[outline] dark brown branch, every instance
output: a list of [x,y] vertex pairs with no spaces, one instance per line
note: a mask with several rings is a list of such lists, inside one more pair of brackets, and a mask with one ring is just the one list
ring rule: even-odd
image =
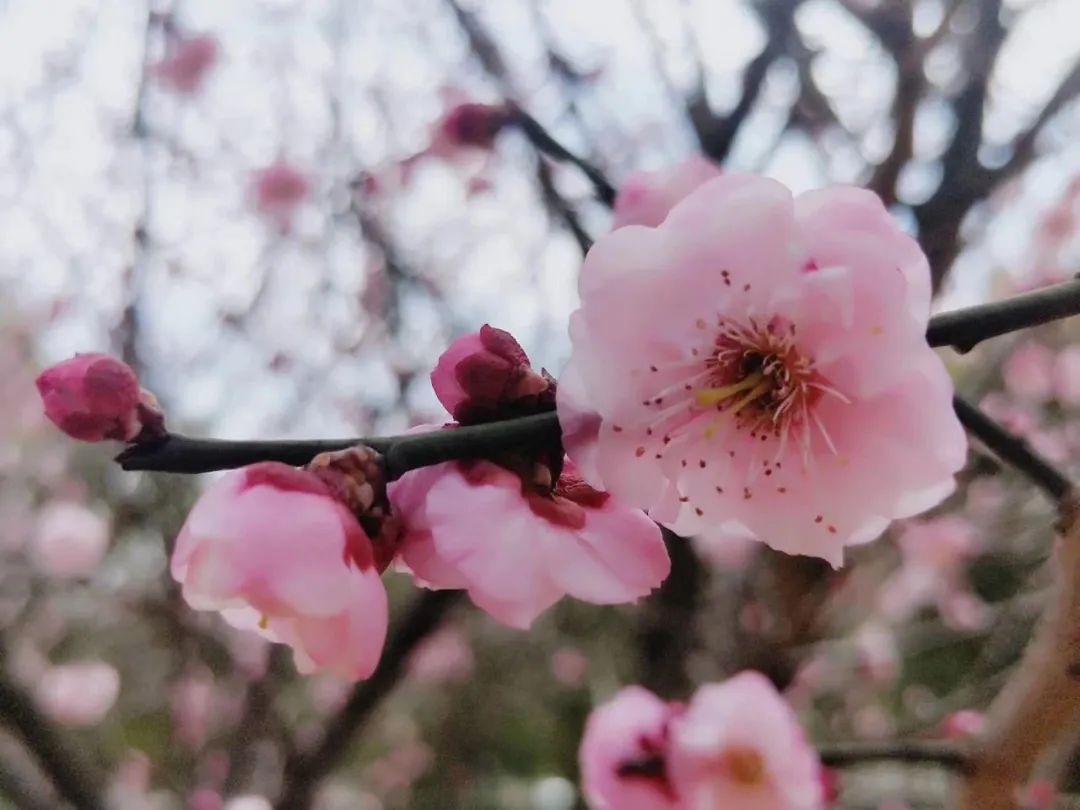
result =
[[100,776],[63,737],[51,721],[38,711],[31,696],[13,682],[6,673],[0,672],[0,721],[9,727],[24,744],[64,799],[78,810],[104,810],[103,781]]
[[968,351],[983,340],[1080,314],[1080,280],[1074,279],[995,302],[959,309],[938,315],[931,319],[927,332],[927,339],[931,346],[951,346],[962,352]]
[[320,740],[309,749],[288,759],[285,764],[282,794],[275,806],[276,810],[305,810],[310,806],[319,782],[335,768],[348,753],[351,741],[360,733],[376,708],[400,681],[409,657],[419,643],[437,628],[451,608],[463,596],[461,591],[428,591],[416,600],[411,609],[391,632],[377,670],[369,680],[357,684],[347,702],[327,726]]
[[960,421],[966,429],[979,439],[1000,458],[1019,470],[1057,503],[1073,489],[1069,478],[1038,454],[1022,439],[1014,435],[969,403],[958,397],[954,397],[954,408]]
[[43,783],[39,787],[6,763],[0,761],[0,798],[6,798],[16,810],[56,810],[56,802],[55,798]]
[[574,154],[560,143],[538,122],[526,112],[518,108],[515,112],[514,123],[538,151],[559,162],[571,164],[580,170],[590,181],[599,200],[609,207],[613,205],[616,194],[615,188],[601,171],[583,158]]
[[820,746],[819,751],[822,764],[832,767],[843,767],[881,761],[920,764],[930,764],[962,772],[968,767],[968,755],[954,743],[931,741],[896,741],[879,743],[867,742],[833,743]]

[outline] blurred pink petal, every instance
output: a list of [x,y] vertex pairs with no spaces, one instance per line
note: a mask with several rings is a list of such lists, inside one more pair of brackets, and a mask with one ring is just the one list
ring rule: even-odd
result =
[[942,723],[942,732],[944,736],[951,739],[978,736],[984,730],[986,723],[986,717],[980,712],[969,710],[961,710],[949,714]]
[[163,433],[163,418],[152,395],[140,388],[135,372],[123,362],[103,354],[84,353],[46,369],[35,381],[48,418],[65,433],[75,439],[91,442],[107,440],[134,441],[142,435]]
[[845,546],[874,540],[892,520],[926,511],[954,489],[954,474],[966,463],[966,437],[952,409],[952,383],[939,357],[925,342],[931,288],[927,261],[916,243],[900,231],[876,196],[860,189],[839,187],[793,196],[776,181],[750,175],[726,174],[698,186],[655,229],[626,225],[599,239],[587,256],[580,277],[581,306],[571,320],[572,368],[581,388],[568,413],[566,396],[558,403],[569,433],[580,439],[567,444],[572,459],[582,456],[583,414],[595,413],[601,422],[596,441],[582,460],[591,482],[688,534],[701,534],[733,520],[778,551],[819,556],[839,566]]
[[660,699],[647,690],[635,686],[622,689],[610,701],[595,709],[589,716],[579,751],[579,758],[583,794],[591,810],[682,810],[670,784],[667,768],[669,726],[678,709]]
[[255,207],[257,211],[283,230],[288,229],[297,207],[308,197],[311,190],[310,182],[306,174],[284,159],[280,159],[252,174],[251,189]]
[[472,649],[463,633],[455,628],[446,628],[422,640],[410,657],[408,664],[408,670],[411,677],[419,681],[428,683],[461,682],[467,680],[473,671],[474,661]]
[[327,668],[353,680],[369,677],[378,662],[387,628],[387,595],[375,566],[372,544],[355,518],[316,475],[275,462],[263,462],[230,472],[210,486],[192,510],[178,538],[171,563],[172,576],[182,584],[185,599],[197,610],[219,610],[229,623],[293,647],[298,668],[305,673]]
[[589,668],[589,660],[581,650],[573,647],[565,646],[559,648],[552,654],[550,663],[552,675],[558,683],[568,688],[578,688],[583,684]]
[[824,794],[820,763],[816,752],[809,744],[789,706],[765,677],[755,672],[743,672],[723,683],[704,685],[694,695],[685,712],[672,723],[669,760],[671,781],[684,807],[693,810],[713,808],[728,810],[823,810]]
[[110,534],[109,522],[97,513],[79,504],[68,501],[50,501],[39,513],[31,551],[31,559],[37,569],[47,576],[62,579],[77,579],[91,577],[99,566],[108,549]]
[[654,228],[664,221],[672,207],[705,182],[721,175],[722,169],[702,155],[693,155],[675,166],[656,171],[635,173],[625,180],[619,190],[614,204],[613,229],[629,225],[642,225]]
[[92,726],[101,722],[114,705],[119,694],[120,678],[115,668],[101,661],[85,661],[54,666],[44,672],[35,686],[35,698],[42,711],[59,724],[74,726]]
[[1062,403],[1074,407],[1080,405],[1080,345],[1070,345],[1059,351],[1054,361],[1053,374],[1053,385],[1056,399]]
[[1023,400],[1031,402],[1044,402],[1054,394],[1054,373],[1055,355],[1050,348],[1030,338],[1014,348],[1003,365],[1002,372],[1005,388],[1011,394]]
[[207,75],[219,59],[220,49],[217,39],[211,35],[182,36],[171,43],[165,57],[154,66],[154,71],[161,83],[169,89],[180,94],[189,95],[198,93],[202,88]]

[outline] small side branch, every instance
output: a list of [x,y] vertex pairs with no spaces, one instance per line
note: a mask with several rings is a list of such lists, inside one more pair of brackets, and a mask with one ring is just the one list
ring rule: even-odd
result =
[[979,439],[999,457],[1020,471],[1057,503],[1072,491],[1072,483],[1062,472],[1032,449],[1026,441],[1012,434],[977,408],[959,397],[954,397],[954,408],[959,419],[966,429]]
[[515,123],[536,149],[545,155],[559,162],[568,163],[578,168],[590,181],[599,200],[609,207],[613,205],[616,194],[615,188],[600,170],[584,159],[574,154],[560,143],[535,119],[522,109],[518,108],[515,111]]
[[915,741],[832,743],[818,747],[822,763],[831,767],[845,767],[884,761],[934,765],[961,772],[968,768],[968,755],[953,742]]
[[450,609],[463,596],[461,591],[427,591],[420,597],[390,635],[377,670],[370,679],[356,685],[344,706],[327,726],[320,740],[308,750],[289,758],[284,765],[284,786],[274,810],[308,810],[320,781],[332,771],[347,754],[351,743],[362,730],[376,708],[400,681],[410,655],[420,642],[437,629]]

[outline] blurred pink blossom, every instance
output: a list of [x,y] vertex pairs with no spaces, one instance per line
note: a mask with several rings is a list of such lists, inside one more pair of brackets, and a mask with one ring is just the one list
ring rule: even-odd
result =
[[893,519],[914,515],[934,505],[954,489],[954,474],[966,461],[966,437],[952,409],[952,382],[939,357],[925,342],[931,288],[927,260],[915,242],[899,230],[877,197],[861,189],[839,187],[793,196],[776,181],[750,175],[725,174],[702,185],[676,205],[659,228],[622,227],[599,239],[587,256],[580,277],[581,308],[571,318],[572,356],[560,388],[559,414],[567,450],[589,480],[684,534],[699,534],[732,520],[779,551],[819,556],[838,567],[845,546],[874,540]]
[[438,154],[448,153],[463,148],[471,148],[484,150],[492,148],[496,135],[513,119],[513,114],[506,106],[466,102],[452,107],[441,117],[431,151]]
[[765,677],[755,672],[744,672],[723,683],[703,686],[693,696],[684,714],[672,723],[669,760],[671,781],[685,808],[730,808],[734,810],[821,810],[824,806],[821,766],[816,752],[808,743],[789,706]]
[[1030,402],[1022,401],[1005,392],[996,391],[988,394],[980,401],[980,406],[985,413],[999,422],[1011,432],[1019,436],[1027,436],[1039,425],[1039,415],[1036,408]]
[[745,569],[752,559],[759,546],[753,534],[737,524],[731,526],[725,525],[708,530],[691,538],[694,549],[702,560],[719,569],[735,572]]
[[215,790],[208,788],[198,788],[189,795],[187,802],[187,810],[223,810],[224,806],[224,801],[219,793]]
[[123,362],[103,354],[84,352],[47,369],[35,380],[48,418],[65,433],[75,439],[91,442],[113,440],[129,442],[150,434],[159,435],[163,433],[163,418],[152,394],[140,388],[135,372]]
[[1058,352],[1054,361],[1053,374],[1053,385],[1056,399],[1061,403],[1070,406],[1080,406],[1080,345],[1070,345]]
[[946,737],[952,739],[977,736],[982,733],[986,723],[985,716],[980,712],[969,710],[961,710],[950,713],[944,720],[941,727],[942,734]]
[[585,654],[578,648],[569,646],[562,646],[551,655],[550,665],[552,674],[556,681],[567,688],[578,688],[584,683],[589,667],[589,661]]
[[1038,779],[1031,782],[1019,791],[1018,800],[1023,810],[1053,810],[1057,807],[1060,794],[1057,788],[1051,781],[1044,779]]
[[427,683],[460,682],[467,680],[473,670],[474,660],[472,649],[464,633],[454,627],[447,627],[423,640],[416,648],[410,657],[408,667],[410,676],[419,681]]
[[648,594],[666,578],[670,565],[659,528],[642,513],[584,484],[568,463],[554,489],[533,487],[514,473],[486,460],[467,463],[451,462],[412,471],[390,486],[390,499],[405,531],[401,545],[401,558],[420,584],[433,588],[466,588],[473,602],[500,622],[525,630],[540,613],[566,595],[598,604],[630,603]]
[[246,795],[231,799],[225,803],[223,810],[272,810],[272,806],[269,800],[262,796],[258,795]]
[[630,225],[642,225],[654,228],[664,221],[673,206],[705,182],[721,175],[722,169],[704,156],[698,154],[690,157],[675,166],[651,172],[639,172],[632,175],[623,182],[615,198],[612,229]]
[[252,196],[256,210],[284,232],[290,228],[295,211],[311,192],[311,186],[308,177],[294,165],[279,157],[277,161],[253,173],[251,183]]
[[877,623],[868,622],[861,625],[854,635],[859,670],[873,682],[882,685],[892,684],[899,675],[901,662],[895,636],[889,629]]
[[185,95],[197,94],[202,88],[207,75],[217,62],[220,55],[220,47],[217,39],[211,35],[204,34],[192,36],[181,36],[171,42],[164,58],[154,66],[154,72],[163,85],[174,92]]
[[57,722],[72,726],[92,726],[101,722],[114,705],[119,694],[120,680],[118,672],[110,665],[101,661],[82,661],[50,667],[42,674],[35,687],[35,698],[43,712]]
[[182,584],[185,599],[195,609],[220,611],[227,622],[293,648],[298,669],[305,673],[327,668],[353,680],[369,677],[378,662],[387,628],[387,595],[375,566],[372,544],[354,516],[316,475],[275,462],[262,462],[226,474],[205,492],[192,510],[176,542],[171,565],[173,577]]
[[92,576],[102,561],[108,549],[110,534],[109,522],[99,514],[78,503],[54,500],[49,502],[39,513],[31,551],[31,559],[37,569],[48,576],[60,579],[78,579]]
[[583,794],[591,810],[681,810],[670,782],[667,765],[670,724],[679,708],[663,701],[644,688],[633,686],[622,689],[610,701],[595,709],[589,716],[579,750],[579,758]]
[[209,670],[203,669],[187,673],[170,688],[170,705],[172,712],[174,735],[179,742],[193,750],[201,749],[218,717],[217,689],[213,675]]
[[1054,391],[1054,374],[1055,354],[1049,347],[1032,339],[1028,339],[1016,346],[1005,361],[1002,369],[1003,381],[1007,391],[1021,400],[1032,402],[1044,402],[1052,396]]

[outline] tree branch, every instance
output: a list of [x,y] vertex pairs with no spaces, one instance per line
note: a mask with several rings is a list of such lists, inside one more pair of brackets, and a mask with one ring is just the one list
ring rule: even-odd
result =
[[999,457],[1020,471],[1057,503],[1072,491],[1072,483],[1064,474],[1030,448],[1025,441],[1009,432],[974,406],[959,397],[954,397],[954,408],[961,423]]
[[390,634],[377,669],[371,678],[356,685],[346,703],[326,728],[321,739],[308,750],[290,757],[285,763],[282,793],[274,810],[305,810],[310,806],[320,781],[334,769],[348,753],[351,741],[361,732],[375,709],[400,681],[409,656],[419,643],[437,628],[450,609],[462,596],[462,591],[427,591],[415,601],[411,609]]
[[580,170],[592,184],[597,198],[608,207],[613,205],[616,194],[615,188],[600,170],[584,159],[574,154],[560,143],[535,119],[522,109],[515,107],[514,123],[538,151],[559,162],[571,164]]
[[916,741],[861,742],[833,743],[819,746],[819,754],[823,764],[832,767],[843,767],[881,761],[921,764],[931,764],[962,772],[968,768],[968,755],[954,743],[933,741]]
[[0,721],[9,727],[22,741],[65,800],[78,810],[105,810],[101,777],[62,736],[52,722],[38,711],[31,696],[24,692],[6,673],[0,672]]
[[1071,490],[1061,500],[1062,534],[1051,562],[1056,578],[1055,594],[1021,662],[987,712],[987,729],[972,752],[971,774],[961,789],[959,810],[1017,810],[1016,790],[1026,783],[1042,754],[1059,742],[1080,723],[1080,616],[1080,504]]

